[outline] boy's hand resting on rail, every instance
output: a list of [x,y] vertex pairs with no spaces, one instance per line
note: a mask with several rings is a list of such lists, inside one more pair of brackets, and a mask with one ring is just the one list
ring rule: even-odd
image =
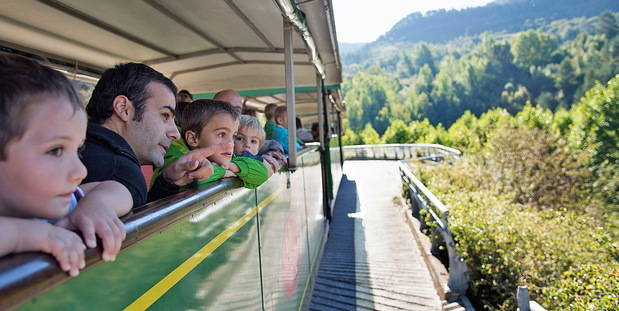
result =
[[79,236],[73,232],[51,224],[37,220],[8,217],[0,217],[0,231],[2,235],[2,239],[0,239],[0,257],[6,254],[33,251],[40,251],[51,254],[58,262],[61,269],[73,276],[77,276],[80,269],[84,268],[85,264],[84,255],[85,246]]
[[97,245],[96,235],[100,237],[103,245],[102,259],[105,261],[114,261],[122,246],[122,241],[126,238],[126,233],[124,225],[119,217],[129,212],[133,202],[131,195],[127,189],[120,183],[113,181],[106,181],[84,184],[79,186],[87,193],[79,202],[74,211],[69,214],[66,218],[58,222],[57,225],[66,227],[72,229],[77,229],[82,233],[86,246],[94,249]]
[[219,144],[204,148],[193,149],[163,169],[162,175],[165,180],[178,186],[184,186],[194,181],[205,180],[213,174],[212,164],[206,158],[216,153],[220,153],[234,149],[234,143],[229,143]]

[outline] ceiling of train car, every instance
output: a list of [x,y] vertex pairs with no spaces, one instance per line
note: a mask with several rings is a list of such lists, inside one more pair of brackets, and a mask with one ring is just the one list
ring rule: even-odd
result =
[[[68,63],[101,71],[118,63],[130,61],[143,62],[170,76],[180,89],[188,89],[194,93],[206,93],[224,89],[248,90],[281,88],[285,87],[284,64],[283,16],[273,0],[186,0],[176,1],[154,0],[3,0],[0,6],[0,45],[23,50],[47,57],[56,57]],[[325,85],[338,85],[341,81],[341,70],[332,15],[327,9],[330,5],[330,0],[299,1],[299,7],[306,15],[306,20],[326,70]],[[300,87],[316,86],[316,73],[302,38],[295,31],[293,38],[295,69],[295,86]],[[298,105],[304,105],[300,96]]]
[[[108,68],[119,62],[134,61],[145,62],[180,81],[194,88],[197,93],[215,90],[215,86],[194,83],[192,77],[199,81],[227,78],[238,82],[237,89],[249,89],[242,81],[245,73],[257,70],[266,71],[283,86],[283,21],[281,13],[272,0],[235,1],[231,0],[212,1],[196,0],[169,1],[157,0],[128,1],[123,0],[5,0],[0,7],[0,39],[5,42],[29,48],[83,63],[98,69]],[[327,70],[326,85],[340,83],[337,52],[333,48],[328,23],[329,19],[321,0],[303,2],[300,7],[305,11],[310,29]],[[297,68],[311,67],[304,44],[299,35],[295,34],[293,39]],[[313,79],[300,79],[303,85],[314,84]],[[210,73],[216,68],[227,68],[226,72]],[[264,65],[261,69],[252,65]],[[181,77],[192,73],[191,77]]]

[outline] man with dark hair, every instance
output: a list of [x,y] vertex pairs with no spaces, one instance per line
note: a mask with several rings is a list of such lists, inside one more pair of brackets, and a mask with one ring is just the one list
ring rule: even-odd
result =
[[[89,118],[85,148],[82,154],[83,161],[88,170],[88,175],[83,182],[115,180],[124,185],[132,195],[134,208],[147,202],[147,188],[145,180],[140,169],[140,165],[162,166],[164,162],[163,158],[169,145],[180,136],[174,122],[176,87],[172,81],[153,69],[143,64],[133,63],[125,63],[105,71],[95,87],[86,110]],[[189,153],[168,166],[162,173],[162,180],[169,187],[182,186],[195,180],[209,177],[212,173],[212,168],[205,157],[213,153],[213,150],[207,149]]]

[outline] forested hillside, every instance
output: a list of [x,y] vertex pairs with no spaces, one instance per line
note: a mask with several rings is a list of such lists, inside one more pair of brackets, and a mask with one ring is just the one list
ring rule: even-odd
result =
[[563,20],[548,24],[539,29],[532,29],[506,37],[487,33],[483,35],[444,44],[419,43],[408,49],[397,50],[362,67],[358,67],[355,73],[346,76],[343,85],[348,116],[347,133],[357,134],[369,125],[381,136],[395,120],[406,122],[427,119],[430,124],[448,127],[468,110],[477,116],[492,108],[503,108],[512,114],[521,110],[526,103],[556,111],[559,107],[568,109],[598,81],[604,83],[619,72],[619,26],[617,13],[607,11],[600,16],[570,20]]
[[491,32],[497,34],[506,34],[518,32],[532,28],[538,28],[548,24],[555,20],[597,16],[606,10],[619,11],[619,0],[506,0],[493,2],[485,6],[458,10],[437,10],[422,14],[417,12],[409,15],[400,21],[388,32],[359,52],[344,55],[344,64],[360,63],[376,54],[380,54],[380,50],[393,45],[401,47],[406,45],[423,41],[430,43],[444,43],[460,37],[479,35],[484,32]]

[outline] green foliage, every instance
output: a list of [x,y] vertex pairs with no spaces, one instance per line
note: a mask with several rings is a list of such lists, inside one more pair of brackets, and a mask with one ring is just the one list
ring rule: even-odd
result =
[[[345,80],[343,86],[351,127],[358,134],[368,122],[381,136],[393,121],[400,120],[407,124],[416,120],[428,119],[432,125],[442,124],[449,128],[466,110],[479,117],[488,110],[500,107],[513,114],[522,110],[528,104],[556,111],[561,108],[570,109],[585,92],[600,82],[604,83],[619,73],[619,36],[613,33],[615,25],[618,29],[617,14],[608,12],[599,17],[560,21],[544,28],[548,33],[532,29],[510,36],[495,37],[488,33],[442,45],[418,43],[405,50],[396,46],[390,47],[391,52],[381,51],[381,56],[357,69],[361,70]],[[570,28],[570,34],[562,34],[562,27]],[[537,25],[535,20],[529,27]]]
[[367,123],[365,127],[361,132],[359,135],[360,139],[363,144],[380,144],[381,142],[380,138],[378,134],[374,129],[370,123]]
[[[579,155],[567,153],[565,142],[544,131],[523,123],[513,123],[523,125],[520,129],[509,125],[494,129],[487,144],[478,152],[466,155],[452,166],[424,166],[420,168],[420,176],[433,193],[450,207],[450,225],[459,250],[464,256],[470,271],[472,296],[475,302],[485,310],[513,310],[515,306],[515,292],[518,285],[528,285],[534,299],[550,310],[582,310],[609,310],[619,302],[619,282],[612,277],[618,275],[617,248],[603,222],[592,214],[583,211],[592,204],[587,195],[586,186],[590,172],[579,165]],[[470,123],[474,123],[473,118],[466,116]]]
[[411,130],[404,122],[400,120],[396,120],[389,126],[382,137],[382,141],[387,144],[405,143],[409,143],[413,142],[412,138],[413,134]]
[[558,46],[557,41],[554,37],[534,30],[529,30],[518,35],[514,40],[511,49],[515,63],[525,67],[538,66],[546,65],[552,61],[552,56]]
[[617,20],[613,14],[609,11],[605,11],[600,17],[598,24],[598,32],[606,36],[607,38],[612,39],[619,34],[619,24]]

